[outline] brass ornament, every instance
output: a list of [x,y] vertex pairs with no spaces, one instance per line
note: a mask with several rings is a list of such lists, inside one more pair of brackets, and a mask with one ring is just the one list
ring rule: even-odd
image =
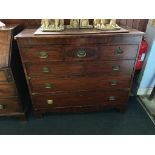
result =
[[[116,20],[117,19],[94,19],[93,24],[94,25],[90,25],[89,20],[90,19],[70,19],[70,24],[65,26],[68,29],[77,29],[82,28],[89,29],[89,28],[93,29],[93,28],[95,29],[108,31],[113,30],[120,30],[120,27],[117,25]],[[40,28],[42,32],[46,32],[63,31],[65,28],[64,23],[64,19],[42,19],[41,22],[41,26]]]
[[42,19],[41,22],[41,30],[45,32],[52,31],[60,31],[64,30],[64,19]]
[[120,28],[116,23],[116,19],[109,19],[111,20],[103,19],[94,19],[94,27],[95,29],[104,30],[119,30]]

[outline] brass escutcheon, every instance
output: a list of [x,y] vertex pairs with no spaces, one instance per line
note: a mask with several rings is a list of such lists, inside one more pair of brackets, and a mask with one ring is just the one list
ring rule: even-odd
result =
[[81,58],[86,57],[87,54],[85,50],[81,49],[77,51],[77,57]]
[[120,65],[116,65],[112,67],[113,71],[119,71],[120,69]]
[[49,83],[45,83],[45,88],[48,89],[52,88],[53,86],[53,84]]
[[43,67],[42,70],[43,73],[49,73],[49,68],[47,67]]
[[116,97],[115,96],[111,96],[107,99],[110,101],[112,101],[116,100]]
[[113,80],[109,83],[112,85],[117,85],[117,80]]
[[122,49],[119,47],[114,50],[114,51],[116,55],[119,55],[123,54],[123,49]]
[[48,53],[44,51],[40,51],[42,52],[39,52],[39,56],[41,59],[45,59],[48,58]]
[[47,104],[52,105],[53,104],[53,100],[47,100]]

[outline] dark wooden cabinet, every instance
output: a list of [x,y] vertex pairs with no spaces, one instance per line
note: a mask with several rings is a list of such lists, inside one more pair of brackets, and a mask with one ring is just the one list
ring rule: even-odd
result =
[[26,82],[24,82],[24,74],[20,59],[19,52],[17,47],[17,43],[14,39],[14,35],[15,35],[21,31],[21,30],[20,26],[16,25],[6,25],[6,27],[2,28],[0,28],[0,116],[15,116],[19,117],[23,119],[25,118],[25,112],[27,108],[27,103],[23,103],[27,101],[28,101],[28,96],[27,98],[28,93],[26,93]]
[[31,96],[34,111],[35,115],[47,112],[74,111],[88,111],[101,110],[107,107],[112,107],[120,109],[125,109],[127,105],[129,95],[132,82],[132,78],[134,74],[134,68],[140,43],[142,39],[143,33],[134,29],[130,29],[128,33],[106,33],[102,32],[86,33],[85,30],[72,30],[72,32],[59,32],[58,34],[44,35],[34,35],[35,29],[26,29],[16,36],[25,73],[27,80],[27,82]]

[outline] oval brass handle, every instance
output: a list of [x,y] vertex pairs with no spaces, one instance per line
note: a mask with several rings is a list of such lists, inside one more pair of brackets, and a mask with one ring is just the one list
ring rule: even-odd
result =
[[110,81],[110,83],[112,86],[117,85],[117,80],[114,80]]
[[109,96],[108,100],[111,101],[115,101],[116,99],[116,97],[114,96]]
[[1,104],[0,105],[0,110],[5,109],[5,106]]
[[77,57],[81,58],[86,57],[87,54],[85,50],[81,49],[77,51]]
[[44,51],[40,51],[42,52],[39,52],[39,56],[41,59],[45,59],[48,58],[48,53]]
[[43,73],[49,73],[49,68],[47,67],[43,67],[42,70]]
[[47,100],[47,104],[52,105],[53,104],[53,100],[49,99]]
[[113,71],[119,71],[120,69],[120,65],[116,65],[112,67]]
[[53,84],[49,83],[45,83],[45,88],[48,89],[52,88],[53,86]]
[[124,50],[119,47],[114,50],[114,51],[116,55],[120,55],[123,54],[124,51],[122,51]]

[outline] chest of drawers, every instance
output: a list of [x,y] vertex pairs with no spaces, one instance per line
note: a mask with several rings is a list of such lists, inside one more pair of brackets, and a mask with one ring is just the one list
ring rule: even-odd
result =
[[74,34],[74,29],[71,33],[59,32],[58,34],[46,35],[34,35],[35,29],[26,29],[16,36],[24,69],[26,76],[32,101],[34,112],[37,116],[46,112],[82,111],[99,110],[108,107],[114,107],[120,109],[126,108],[132,82],[132,78],[134,74],[134,66],[136,61],[140,43],[143,35],[143,33],[136,30],[129,30],[129,33],[90,33],[92,34],[83,33],[84,30],[79,30],[79,33]]
[[20,32],[21,28],[17,25],[8,25],[4,28],[0,28],[0,116],[14,116],[22,118],[20,119],[25,119],[25,115],[26,105],[21,101],[23,100],[27,101],[27,98],[25,93],[26,87],[26,81],[24,85],[24,79],[23,81],[24,76],[23,67],[22,69],[19,53],[17,46],[17,44],[13,37],[18,33]]

